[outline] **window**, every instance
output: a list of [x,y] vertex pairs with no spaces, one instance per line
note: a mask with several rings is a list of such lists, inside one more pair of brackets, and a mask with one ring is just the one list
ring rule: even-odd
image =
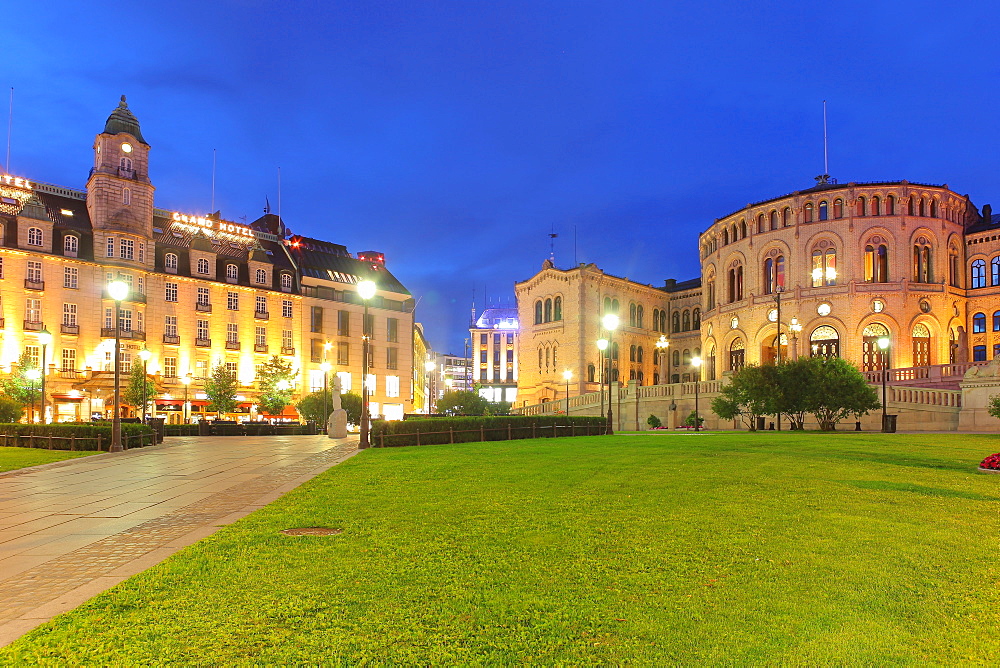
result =
[[132,159],[125,157],[121,157],[119,165],[120,170],[128,171],[132,171]]
[[292,301],[288,300],[282,300],[282,317],[287,318],[293,317]]
[[266,346],[266,327],[255,327],[255,346]]
[[238,364],[235,362],[225,362],[224,366],[227,372],[232,378],[236,378],[237,374]]
[[867,202],[865,196],[859,196],[857,203],[857,215],[862,217],[867,215]]
[[204,305],[210,304],[209,297],[209,288],[205,287],[197,287],[197,304]]
[[386,397],[400,397],[400,384],[398,376],[386,376]]
[[762,233],[766,231],[766,219],[764,213],[760,213],[757,218],[757,232]]
[[907,198],[907,215],[914,216],[914,199],[916,198],[912,197]]
[[77,326],[77,304],[65,303],[63,305],[63,318],[62,325]]
[[984,313],[978,312],[973,315],[972,324],[972,333],[986,333],[986,317]]
[[894,196],[890,194],[886,197],[885,206],[885,211],[886,215],[895,215],[895,208],[896,200]]
[[323,333],[323,307],[316,306],[312,306],[310,312],[310,332],[317,333]]
[[226,269],[226,276],[227,282],[234,283],[238,281],[238,266],[235,264],[227,264]]
[[985,261],[982,259],[975,259],[971,265],[971,289],[986,287]]
[[745,345],[742,339],[736,338],[730,346],[730,370],[736,372],[742,369],[745,365]]
[[553,313],[553,319],[556,321],[562,321],[562,301],[561,296],[557,296],[554,300]]
[[552,299],[546,299],[544,303],[544,322],[547,323],[552,321]]
[[541,324],[543,321],[543,304],[541,300],[537,300],[534,306],[534,324]]
[[262,269],[257,269],[255,273],[256,283],[261,284],[267,284],[267,274],[266,270]]
[[375,317],[373,314],[369,314],[367,317],[363,318],[364,322],[363,323],[363,335],[370,339],[374,339],[374,325]]
[[231,292],[227,292],[227,310],[239,310],[239,295],[237,292],[233,292],[229,291]]
[[124,239],[120,239],[120,258],[134,260],[135,242],[133,239]]
[[170,273],[176,273],[178,268],[178,256],[173,253],[167,253],[164,257],[164,266],[166,271]]
[[122,195],[122,201],[123,205],[130,205],[131,201],[131,189],[127,188],[123,188]]
[[178,284],[174,283],[167,282],[165,285],[165,301],[170,302],[178,302]]
[[200,258],[197,262],[197,274],[208,275],[209,273],[209,264],[208,260],[204,258]]
[[741,301],[743,298],[743,266],[737,262],[732,265],[728,271],[729,285],[729,302]]
[[76,257],[78,253],[79,241],[75,235],[66,235],[64,238],[64,255],[72,257]]
[[398,319],[394,318],[387,318],[387,336],[386,340],[389,342],[398,342]]
[[43,233],[41,229],[36,227],[32,227],[28,229],[27,241],[28,245],[35,246],[43,246]]
[[27,261],[27,272],[26,277],[28,281],[36,283],[42,282],[42,263],[39,261]]
[[38,368],[40,365],[40,347],[33,345],[25,345],[25,351],[29,360],[31,365],[35,368]]
[[238,323],[227,323],[227,343],[234,343],[239,341]]
[[393,347],[386,347],[386,368],[394,370],[398,368],[398,349]]
[[682,317],[682,331],[689,331],[691,328],[690,317],[690,313],[688,310],[684,310]]
[[781,214],[782,222],[782,227],[788,227],[791,223],[791,211],[789,207],[784,207]]
[[660,331],[659,328],[659,309],[654,308],[652,316],[653,324],[653,331],[656,332]]
[[672,332],[676,333],[680,331],[680,314],[678,311],[674,311],[672,315],[671,320]]
[[978,362],[987,361],[986,345],[977,345],[973,347],[973,361]]
[[196,331],[196,337],[203,340],[208,339],[209,335],[209,320],[197,320]]
[[836,220],[843,217],[843,200],[839,198],[834,200],[833,207],[833,216]]
[[879,216],[881,214],[880,205],[880,199],[878,195],[871,197],[871,215],[875,216]]
[[[930,243],[924,236],[917,239],[913,249],[913,280],[918,283],[932,283],[933,279],[932,266],[931,262],[932,258]],[[1000,265],[994,268],[994,273],[1000,269]]]
[[105,308],[104,317],[104,329],[112,329],[115,325],[113,317],[113,308]]
[[132,317],[133,313],[131,309],[120,309],[120,318],[121,328],[123,332],[128,332],[132,331],[132,327],[133,321]]
[[64,267],[64,288],[78,289],[79,270],[75,267]]
[[164,333],[166,336],[177,337],[177,316],[165,315],[164,329]]
[[836,329],[826,324],[815,329],[810,336],[810,355],[814,357],[839,357],[839,335]]
[[106,257],[115,257],[115,244],[114,237],[108,236],[106,242]]
[[772,250],[768,254],[764,264],[764,294],[772,294],[780,287],[784,287],[784,259],[778,250]]
[[177,378],[177,357],[164,357],[163,362],[164,376],[167,378]]
[[865,247],[864,259],[865,265],[865,280],[868,282],[888,282],[888,259],[887,246],[885,242],[881,237],[875,236]]
[[282,330],[282,348],[289,349],[294,348],[293,341],[293,334],[292,330]]
[[[660,329],[659,331],[663,332],[667,332],[666,325],[666,318],[667,314],[666,310],[660,310]],[[714,284],[710,284],[710,288],[715,285]],[[714,291],[711,293],[714,294]]]
[[[340,341],[337,345],[337,364],[340,365],[345,366],[350,364],[349,346],[349,342]],[[346,385],[345,390],[346,392]]]
[[637,308],[636,320],[638,328],[644,328],[644,309],[642,305],[638,305]]
[[813,221],[813,205],[811,202],[805,204],[803,214],[803,222],[809,223]]
[[268,312],[267,307],[267,300],[266,296],[257,295],[256,300],[255,312],[261,314],[265,314]]
[[819,243],[812,253],[812,270],[811,275],[812,283],[812,287],[830,286],[836,284],[837,273],[836,264],[836,251],[830,242],[824,240]]
[[292,278],[291,274],[286,273],[282,273],[280,281],[281,285],[281,290],[285,292],[290,292],[292,288]]
[[76,367],[76,349],[62,349],[62,360],[61,371],[75,371]]
[[824,200],[819,203],[818,211],[819,213],[819,220],[824,221],[828,219],[828,203]]
[[629,322],[630,327],[636,327],[636,306],[633,302],[630,305]]
[[4,258],[0,257],[0,278],[1,280],[4,276],[3,275],[3,259]]

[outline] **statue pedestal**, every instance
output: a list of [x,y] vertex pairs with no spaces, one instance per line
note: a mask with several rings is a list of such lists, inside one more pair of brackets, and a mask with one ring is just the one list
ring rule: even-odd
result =
[[327,425],[327,432],[328,438],[345,438],[347,435],[347,410],[342,409],[336,409],[330,414]]

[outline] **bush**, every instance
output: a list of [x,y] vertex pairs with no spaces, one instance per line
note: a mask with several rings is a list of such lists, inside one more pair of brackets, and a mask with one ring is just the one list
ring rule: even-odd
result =
[[370,434],[372,445],[382,447],[511,440],[544,437],[603,434],[606,427],[606,420],[600,417],[534,416],[498,416],[488,417],[468,416],[444,418],[418,418],[392,422],[381,420],[373,421]]
[[658,417],[653,414],[651,414],[646,421],[649,426],[653,429],[658,429],[662,426],[662,422]]
[[166,424],[164,427],[164,436],[194,436],[198,435],[198,424]]
[[994,470],[1000,470],[1000,453],[996,453],[985,458],[980,464],[980,468]]
[[20,420],[24,413],[24,406],[19,402],[11,398],[0,396],[0,423],[15,423]]
[[[82,450],[86,451],[107,450],[111,444],[112,425],[110,421],[96,423],[20,424],[0,424],[0,445],[22,447],[35,447],[68,450]],[[145,434],[154,434],[153,429],[145,425],[122,423],[120,427],[125,448],[151,444],[150,439],[140,441],[134,437]]]
[[691,412],[685,420],[684,425],[688,427],[693,427],[697,426],[700,427],[704,423],[705,419],[704,417],[699,417],[695,411],[691,411]]

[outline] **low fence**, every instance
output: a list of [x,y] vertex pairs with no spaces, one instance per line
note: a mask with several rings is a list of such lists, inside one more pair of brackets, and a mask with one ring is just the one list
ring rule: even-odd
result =
[[[39,426],[23,425],[0,425],[0,447],[18,447],[57,450],[84,451],[110,451],[112,437],[110,428],[92,429],[93,430],[59,429],[60,425]],[[123,448],[128,449],[153,445],[157,444],[157,434],[145,427],[138,428],[131,426],[122,425],[121,439]]]
[[394,447],[496,441],[519,440],[533,438],[602,435],[606,433],[607,424],[603,418],[590,417],[526,418],[518,416],[508,417],[427,419],[398,422],[374,422],[369,441],[376,447]]

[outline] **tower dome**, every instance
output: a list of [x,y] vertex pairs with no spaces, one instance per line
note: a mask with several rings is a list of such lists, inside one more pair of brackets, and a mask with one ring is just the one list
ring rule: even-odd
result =
[[121,100],[117,108],[109,116],[104,129],[104,134],[112,134],[127,133],[133,136],[140,142],[148,146],[141,134],[138,120],[129,109],[126,102],[126,96],[122,95]]

